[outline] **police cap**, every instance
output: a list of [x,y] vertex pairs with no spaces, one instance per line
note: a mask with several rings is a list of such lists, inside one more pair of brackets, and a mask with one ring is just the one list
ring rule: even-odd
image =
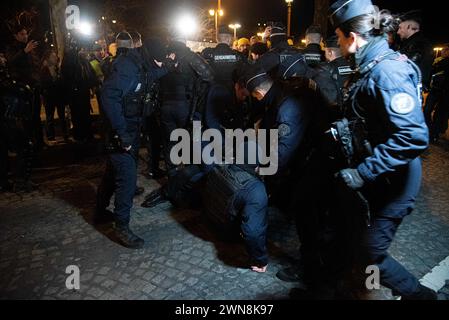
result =
[[244,74],[243,78],[245,82],[245,85],[249,92],[250,92],[254,91],[257,87],[266,81],[270,80],[270,78],[268,74],[265,69],[261,66],[257,64],[253,64],[255,65],[250,65],[245,68]]
[[133,44],[131,35],[127,32],[125,31],[121,31],[123,32],[118,33],[116,37],[117,48],[126,48],[131,49],[133,48]]
[[373,5],[371,0],[338,0],[330,6],[329,13],[329,17],[330,21],[334,28],[337,28],[338,26],[351,19],[361,15],[373,13],[374,9]]

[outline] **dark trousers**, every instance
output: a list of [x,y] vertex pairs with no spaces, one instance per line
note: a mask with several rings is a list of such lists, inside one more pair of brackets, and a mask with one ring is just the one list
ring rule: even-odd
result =
[[164,151],[165,161],[167,165],[167,170],[175,167],[170,158],[170,152],[172,148],[177,142],[170,141],[170,136],[172,132],[176,129],[181,128],[185,129],[188,122],[189,115],[190,109],[189,105],[187,101],[177,101],[165,101],[162,106],[161,115],[161,124],[163,132]]
[[449,108],[449,99],[447,94],[443,94],[438,102],[435,107],[435,111],[433,117],[432,124],[430,128],[430,136],[437,139],[440,134],[444,134],[448,128]]
[[90,94],[89,90],[80,89],[72,91],[72,97],[70,103],[70,108],[72,120],[73,128],[73,138],[78,141],[83,141],[91,139],[93,137],[91,125],[91,119],[90,112],[91,108],[90,101]]
[[386,217],[375,217],[370,228],[367,229],[362,242],[362,248],[367,256],[367,264],[378,265],[380,272],[380,283],[385,286],[393,290],[394,295],[409,296],[416,292],[419,283],[416,277],[406,270],[401,264],[388,254],[388,250],[394,238],[396,232],[403,219],[398,219]]
[[45,99],[46,122],[47,126],[46,131],[47,139],[55,139],[55,120],[54,115],[56,110],[58,115],[60,125],[61,125],[63,136],[67,138],[67,127],[65,117],[65,105],[61,102],[49,97]]
[[242,221],[241,228],[247,250],[254,262],[263,266],[267,265],[268,261],[268,255],[266,247],[266,238],[268,219],[267,215],[268,201],[267,193],[263,182],[256,178],[255,178],[250,182],[237,194],[235,201],[235,206],[241,214]]
[[33,137],[35,141],[35,147],[37,150],[41,150],[44,144],[43,133],[43,128],[41,119],[40,114],[42,105],[41,104],[41,91],[39,88],[35,88],[33,92],[34,94],[33,99],[32,132]]
[[155,111],[150,117],[145,118],[145,135],[144,142],[146,146],[148,153],[148,164],[147,164],[149,172],[155,172],[159,168],[159,164],[161,157],[161,146],[163,142],[160,122],[158,118],[158,114]]
[[97,192],[97,210],[103,210],[109,205],[111,197],[115,192],[114,213],[114,218],[117,224],[125,226],[129,225],[130,217],[130,211],[133,205],[133,201],[137,179],[137,171],[136,160],[130,153],[124,152],[109,154],[105,173]]

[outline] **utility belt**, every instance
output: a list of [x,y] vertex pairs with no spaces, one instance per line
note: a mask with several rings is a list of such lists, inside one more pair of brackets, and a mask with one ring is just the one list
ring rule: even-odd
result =
[[325,132],[324,144],[326,152],[331,159],[336,161],[345,167],[355,167],[372,154],[372,146],[368,139],[364,121],[361,119],[349,120],[344,118],[331,124],[331,126],[329,130]]

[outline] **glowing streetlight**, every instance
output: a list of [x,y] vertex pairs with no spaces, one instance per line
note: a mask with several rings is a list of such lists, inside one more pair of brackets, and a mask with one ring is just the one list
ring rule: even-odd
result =
[[233,24],[231,24],[230,23],[229,28],[233,29],[234,33],[234,40],[238,39],[237,38],[237,33],[236,35],[237,29],[241,28],[241,25],[237,23]]
[[112,23],[115,24],[117,23],[117,20],[112,20]]
[[287,35],[290,36],[291,24],[291,9],[293,0],[285,0],[285,1],[287,4],[288,9],[287,26]]
[[194,17],[191,16],[186,14],[180,17],[176,20],[176,28],[180,35],[181,35],[186,38],[196,33],[198,28],[198,25]]
[[216,10],[214,9],[210,9],[209,12],[210,15],[215,17],[215,25],[216,41],[218,41],[218,20],[219,15],[220,17],[224,15],[224,11],[220,8]]
[[93,33],[93,27],[90,23],[84,22],[82,22],[77,29],[78,29],[79,33],[80,33],[86,36],[91,36]]

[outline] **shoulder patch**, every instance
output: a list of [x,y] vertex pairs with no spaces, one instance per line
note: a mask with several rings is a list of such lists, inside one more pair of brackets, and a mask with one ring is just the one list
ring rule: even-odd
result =
[[394,112],[400,114],[407,114],[411,112],[415,108],[416,102],[415,104],[415,99],[410,95],[406,93],[397,93],[392,97],[391,102],[391,107]]
[[284,137],[289,135],[291,131],[289,125],[284,123],[283,123],[279,125],[278,130],[278,136],[280,137]]

